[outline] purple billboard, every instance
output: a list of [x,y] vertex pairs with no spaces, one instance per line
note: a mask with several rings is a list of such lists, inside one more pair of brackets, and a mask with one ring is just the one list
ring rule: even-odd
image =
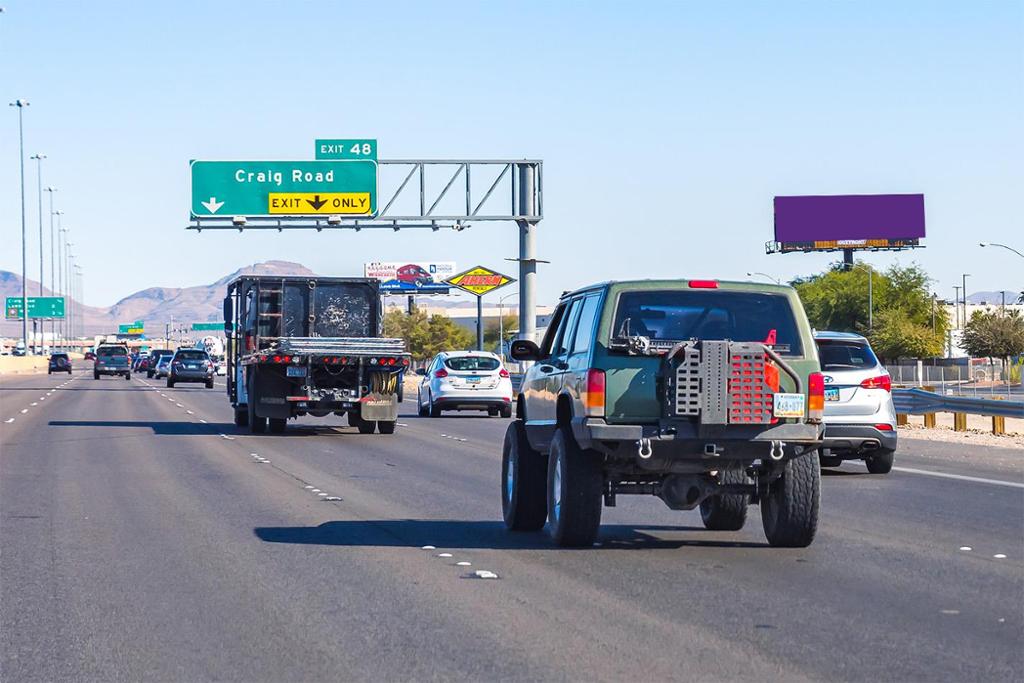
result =
[[924,198],[922,194],[894,194],[888,195],[781,196],[774,198],[775,240],[779,251],[801,251],[847,249],[894,249],[918,246],[918,241],[925,236]]

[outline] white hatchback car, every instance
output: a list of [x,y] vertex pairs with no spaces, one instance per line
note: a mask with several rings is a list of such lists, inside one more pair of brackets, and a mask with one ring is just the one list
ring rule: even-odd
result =
[[443,410],[485,410],[492,416],[511,417],[513,389],[510,376],[497,355],[482,351],[440,352],[425,369],[418,372],[423,375],[418,390],[418,412],[420,416],[439,417]]

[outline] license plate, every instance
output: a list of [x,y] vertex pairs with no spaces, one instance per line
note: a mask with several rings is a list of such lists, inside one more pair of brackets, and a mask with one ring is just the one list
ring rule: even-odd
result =
[[775,417],[784,418],[803,418],[805,411],[805,395],[794,393],[775,393],[774,398],[773,413]]
[[840,394],[838,388],[826,388],[824,396],[825,401],[836,401],[836,402],[840,400]]
[[471,376],[466,378],[466,382],[470,384],[478,384],[480,383],[482,378],[480,377],[475,377]]
[[303,367],[293,366],[288,366],[286,369],[286,376],[291,377],[305,377],[307,368]]
[[194,364],[189,364],[188,366],[187,364],[187,369],[194,370],[198,368],[198,366]]

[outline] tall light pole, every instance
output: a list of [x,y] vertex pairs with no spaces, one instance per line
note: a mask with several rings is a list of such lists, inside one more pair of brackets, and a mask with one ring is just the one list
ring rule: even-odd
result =
[[68,300],[69,306],[67,328],[67,337],[69,341],[74,338],[74,319],[75,313],[74,296],[74,285],[71,278],[72,265],[74,256],[71,253],[71,247],[74,246],[72,242],[65,242],[65,287],[69,294]]
[[62,341],[66,339],[66,321],[70,304],[69,299],[66,295],[64,277],[64,266],[65,260],[63,247],[67,230],[62,227],[62,219],[63,211],[57,210],[55,213],[58,223],[58,256],[57,265],[58,287],[61,296],[65,297],[65,318],[61,319],[59,324]]
[[768,279],[778,285],[781,285],[781,280],[770,275],[762,272],[748,272],[745,274],[749,277],[760,276]]
[[84,270],[80,265],[75,264],[77,291],[79,301],[79,305],[77,309],[77,319],[79,336],[85,336],[84,315],[84,303],[81,302],[84,297]]
[[[57,191],[56,187],[48,186],[43,190],[49,193],[49,211],[50,233],[51,259],[51,285],[50,287],[52,296],[59,296],[56,287],[56,274],[57,264],[55,254],[56,248],[54,226],[53,193]],[[51,319],[51,344],[56,349],[57,331],[57,318]]]
[[985,247],[992,246],[996,247],[1000,247],[1008,250],[1023,258],[1024,258],[1024,254],[1016,249],[1006,245],[997,243],[985,242],[980,242],[978,246]]
[[[29,158],[37,162],[37,188],[38,208],[39,230],[39,267],[40,271],[39,284],[39,294],[41,298],[44,294],[44,249],[43,226],[41,170],[42,160],[46,158],[46,155],[36,153]],[[43,320],[39,318],[38,322],[39,334],[37,343],[37,348],[44,346],[43,339],[44,335]],[[36,335],[37,320],[33,318],[33,335]]]
[[954,305],[956,324],[956,329],[960,329],[960,287],[954,285],[953,287],[955,291]]
[[24,100],[19,99],[9,105],[18,108],[19,130],[19,154],[21,189],[21,216],[22,238],[22,342],[28,354],[28,309],[26,285],[27,269],[27,257],[25,199],[24,147],[23,136],[23,111],[30,103]]
[[968,298],[966,285],[966,281],[970,274],[962,274],[962,283],[963,305],[963,320],[964,326],[966,326],[967,320],[967,298]]

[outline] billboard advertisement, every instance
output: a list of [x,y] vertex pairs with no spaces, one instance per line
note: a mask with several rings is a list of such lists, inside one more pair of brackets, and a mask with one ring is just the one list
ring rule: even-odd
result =
[[456,264],[452,262],[406,262],[374,262],[364,263],[364,277],[381,280],[381,292],[397,294],[447,294],[450,286],[444,281],[456,274]]
[[920,194],[889,194],[881,195],[782,196],[774,197],[774,214],[775,242],[779,251],[802,251],[856,249],[896,249],[918,246],[920,239],[925,237],[924,195]]

